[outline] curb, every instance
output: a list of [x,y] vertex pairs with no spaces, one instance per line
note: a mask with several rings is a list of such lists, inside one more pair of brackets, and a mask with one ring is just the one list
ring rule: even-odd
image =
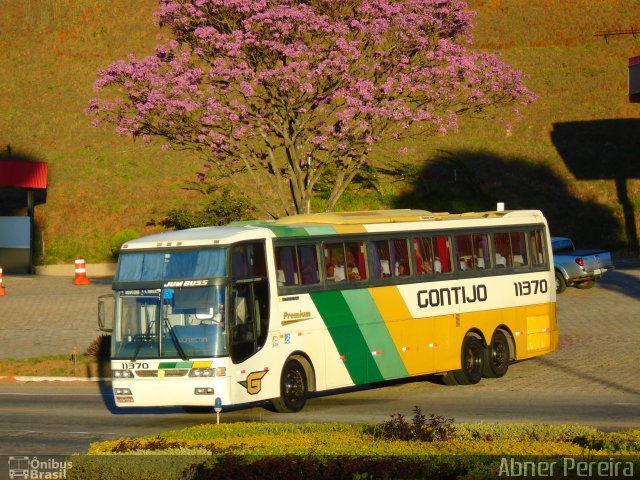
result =
[[[20,382],[43,382],[50,381],[73,382],[110,382],[112,378],[92,377],[46,377],[24,376],[14,376],[13,379]],[[0,381],[1,379],[10,378],[5,376],[0,376]]]

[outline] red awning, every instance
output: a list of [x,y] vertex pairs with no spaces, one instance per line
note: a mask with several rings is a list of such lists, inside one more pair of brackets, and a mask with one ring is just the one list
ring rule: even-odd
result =
[[0,187],[15,187],[28,188],[47,189],[47,184],[48,163],[44,162],[21,161],[7,160],[0,160]]

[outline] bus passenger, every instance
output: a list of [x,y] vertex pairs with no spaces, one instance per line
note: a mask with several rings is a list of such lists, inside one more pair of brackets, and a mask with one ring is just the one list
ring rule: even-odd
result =
[[350,250],[347,253],[347,276],[349,280],[360,280],[361,278],[359,270],[357,266],[356,267],[356,262],[353,254]]

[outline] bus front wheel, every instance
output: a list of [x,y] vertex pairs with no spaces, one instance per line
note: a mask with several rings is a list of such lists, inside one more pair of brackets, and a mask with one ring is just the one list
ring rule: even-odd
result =
[[280,413],[291,413],[300,411],[305,406],[308,387],[307,386],[307,380],[304,368],[297,360],[289,359],[285,364],[282,372],[280,386],[280,397],[272,400],[273,408]]
[[484,355],[484,348],[482,342],[475,336],[471,335],[467,335],[463,341],[461,353],[461,369],[452,373],[459,385],[466,385],[477,384],[481,379],[483,375]]

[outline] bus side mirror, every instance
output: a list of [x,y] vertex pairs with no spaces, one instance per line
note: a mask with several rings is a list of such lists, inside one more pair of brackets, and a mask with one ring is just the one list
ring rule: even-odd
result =
[[112,332],[114,322],[115,310],[114,294],[99,295],[98,302],[98,319],[99,329],[104,332]]

